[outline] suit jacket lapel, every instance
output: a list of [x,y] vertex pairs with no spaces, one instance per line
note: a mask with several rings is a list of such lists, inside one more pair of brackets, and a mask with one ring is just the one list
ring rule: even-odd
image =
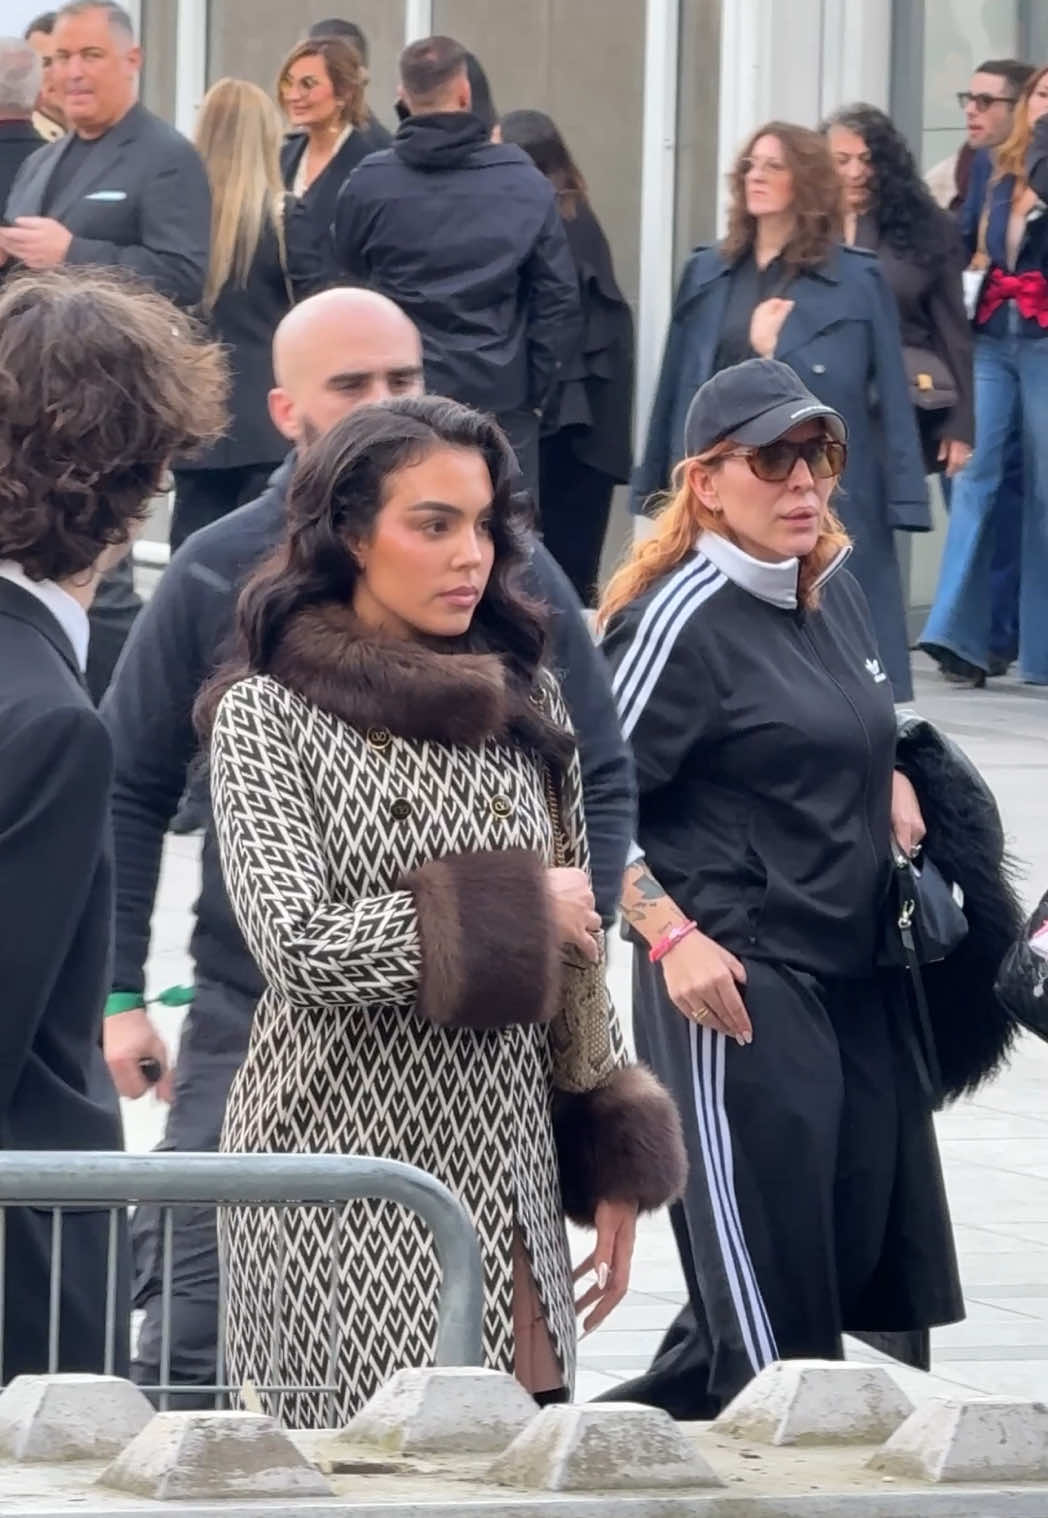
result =
[[0,577],[0,615],[8,615],[32,626],[51,644],[73,673],[81,687],[86,688],[84,675],[78,664],[73,647],[60,624],[47,607],[31,593],[9,580]]
[[74,137],[70,132],[53,145],[50,151],[43,154],[32,178],[28,179],[16,203],[12,202],[9,213],[13,216],[41,216],[47,189],[57,166]]
[[71,209],[91,188],[105,178],[123,153],[124,147],[137,136],[137,116],[139,108],[135,105],[123,119],[110,129],[86,157],[71,181],[67,183],[55,202],[49,209],[49,215],[62,222]]

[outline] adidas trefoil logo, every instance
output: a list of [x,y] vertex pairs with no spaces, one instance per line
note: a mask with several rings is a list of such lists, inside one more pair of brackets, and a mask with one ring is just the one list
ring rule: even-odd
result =
[[879,660],[874,658],[870,658],[865,661],[865,666],[875,683],[882,683],[887,680],[887,675],[882,669]]

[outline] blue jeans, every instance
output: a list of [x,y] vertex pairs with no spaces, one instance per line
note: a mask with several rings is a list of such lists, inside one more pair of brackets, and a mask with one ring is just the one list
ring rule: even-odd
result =
[[1019,662],[1021,677],[1033,683],[1048,684],[1048,339],[1032,339],[1014,335],[996,339],[980,335],[975,342],[976,444],[970,463],[954,481],[949,524],[935,601],[920,643],[945,648],[979,668],[988,669],[993,649],[996,502],[1007,475],[1016,414],[1020,417],[1026,482],[1021,511],[1021,583],[1019,599]]
[[[1013,417],[1011,432],[1006,452],[1004,477],[992,510],[992,532],[994,544],[990,653],[992,658],[1011,665],[1017,658],[1023,497],[1024,481],[1021,419],[1018,408]],[[953,479],[944,474],[940,478],[940,485],[947,512],[951,510]]]

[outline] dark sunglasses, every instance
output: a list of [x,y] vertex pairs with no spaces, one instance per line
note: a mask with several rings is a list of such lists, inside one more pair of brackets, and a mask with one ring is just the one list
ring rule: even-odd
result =
[[802,458],[815,479],[837,478],[843,473],[847,459],[847,445],[841,442],[818,438],[799,442],[782,439],[751,449],[740,449],[723,456],[744,458],[754,476],[765,482],[786,482],[798,462]]
[[969,91],[960,91],[957,95],[958,103],[962,110],[967,108],[968,104],[974,104],[978,111],[985,112],[989,110],[992,105],[998,103],[1015,105],[1017,97],[998,97],[982,92],[973,94]]

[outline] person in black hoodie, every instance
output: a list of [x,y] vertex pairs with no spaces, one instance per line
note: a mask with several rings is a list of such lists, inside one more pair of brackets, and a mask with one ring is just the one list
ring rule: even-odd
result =
[[500,122],[502,140],[522,147],[553,185],[578,275],[584,319],[577,344],[545,417],[540,445],[540,475],[543,538],[585,605],[593,604],[614,485],[630,480],[632,465],[631,434],[633,394],[634,342],[632,313],[616,282],[610,247],[590,203],[586,183],[553,120],[540,110],[519,110],[508,113]]
[[342,276],[384,293],[399,304],[418,326],[424,345],[427,388],[496,415],[515,449],[527,487],[537,496],[539,417],[574,346],[581,317],[577,277],[552,187],[518,146],[490,142],[490,127],[473,113],[465,48],[448,37],[431,37],[406,47],[400,58],[401,92],[410,115],[399,128],[391,148],[364,161],[340,192],[335,219],[335,259]]
[[[116,953],[105,1027],[105,1052],[117,1089],[128,1099],[145,1094],[141,1059],[157,1060],[167,1076],[167,1052],[145,1009],[144,974],[165,829],[178,803],[197,749],[191,714],[194,700],[227,651],[239,587],[284,533],[286,497],[296,465],[293,451],[259,498],[194,535],[175,555],[133,633],[102,712],[112,737],[115,759],[113,799],[116,863]],[[370,292],[341,289],[324,292],[296,306],[278,331],[274,351],[277,384],[270,401],[274,422],[292,444],[321,435],[358,406],[422,392],[422,365],[418,334],[394,304]],[[182,1035],[172,1104],[162,1149],[180,1151],[216,1149],[229,1085],[242,1060],[263,981],[231,914],[208,814],[203,851],[203,877],[191,947],[196,990]],[[537,542],[527,578],[531,593],[551,608],[551,653],[579,741],[595,897],[605,925],[613,921],[634,813],[632,767],[619,731],[607,676],[569,584]],[[186,1208],[175,1211],[171,1379],[188,1387],[212,1384],[215,1373],[218,1277],[214,1209]],[[140,1384],[155,1385],[160,1375],[162,1225],[156,1208],[139,1207],[134,1222],[136,1305],[146,1310],[133,1375]],[[206,1394],[190,1391],[175,1395],[174,1406],[210,1405]]]
[[322,259],[327,282],[333,281],[331,231],[338,194],[354,169],[370,154],[388,146],[393,138],[368,110],[365,98],[367,74],[363,52],[348,36],[326,32],[319,35],[313,33],[293,48],[284,61],[278,77],[278,95],[292,127],[280,154],[284,184],[299,200],[312,225],[316,254]]

